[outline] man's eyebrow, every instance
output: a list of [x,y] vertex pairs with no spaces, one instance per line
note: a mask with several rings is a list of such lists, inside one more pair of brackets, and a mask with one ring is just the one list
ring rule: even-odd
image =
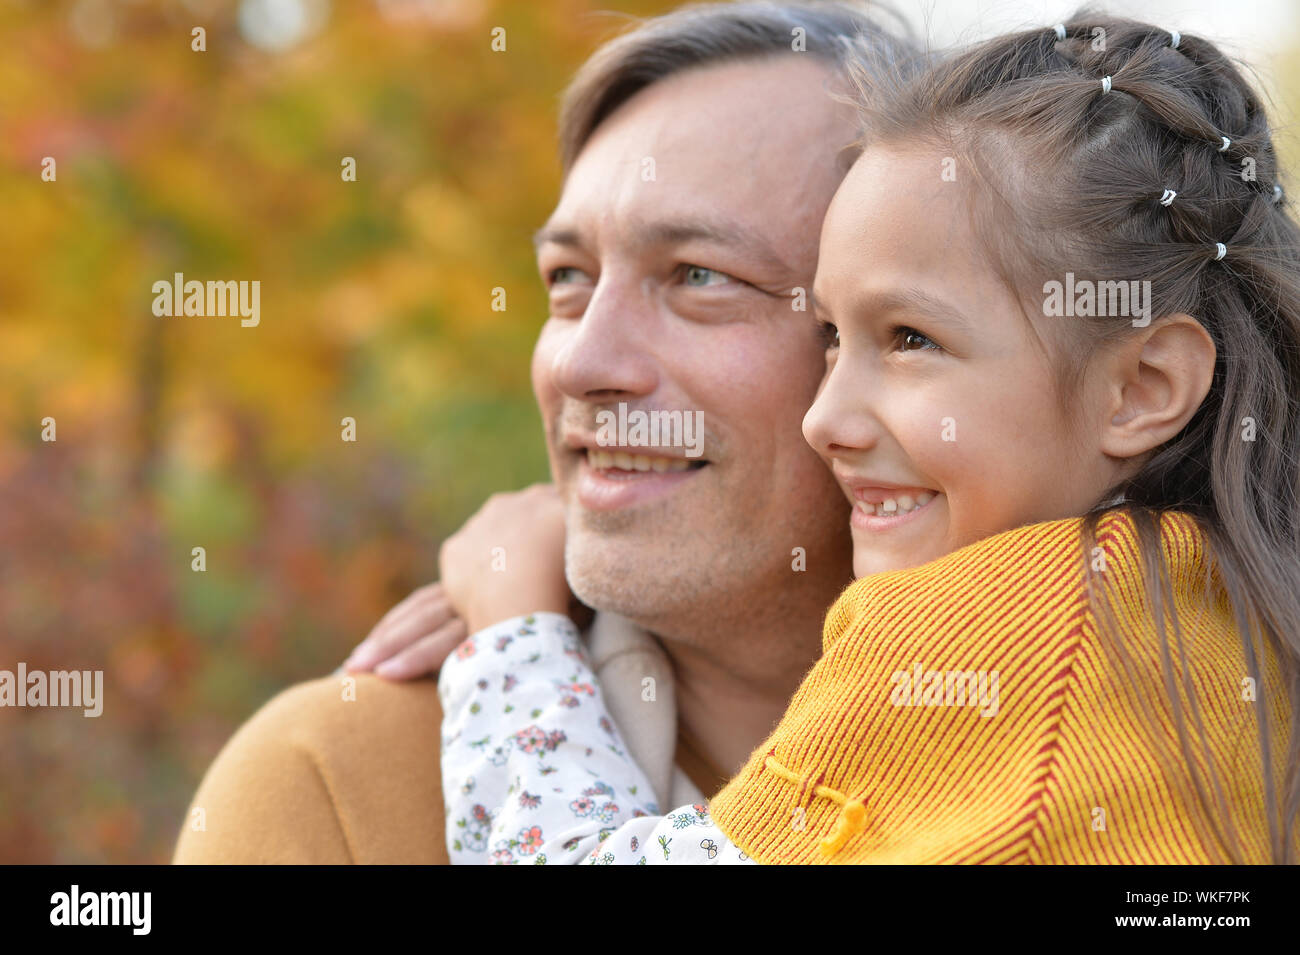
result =
[[548,223],[537,230],[533,236],[533,245],[535,250],[539,249],[546,242],[567,246],[576,246],[580,244],[580,238],[577,230],[570,228],[552,226]]
[[[706,241],[737,249],[765,266],[791,272],[792,268],[773,246],[757,235],[739,225],[725,221],[693,218],[656,221],[633,226],[633,234],[640,243],[648,246],[680,244],[691,241]],[[581,230],[564,226],[553,226],[548,223],[534,234],[534,249],[548,242],[566,246],[577,246],[581,244]]]
[[777,251],[767,242],[751,231],[727,222],[715,222],[698,220],[671,220],[649,224],[640,232],[648,244],[668,245],[700,240],[736,248],[765,264],[785,269],[790,268]]

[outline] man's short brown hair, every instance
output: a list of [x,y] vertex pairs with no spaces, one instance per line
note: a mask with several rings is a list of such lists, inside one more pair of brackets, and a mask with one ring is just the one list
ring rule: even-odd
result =
[[[742,59],[795,53],[801,42],[803,55],[826,61],[836,70],[871,70],[873,64],[887,64],[894,69],[917,56],[903,20],[886,7],[838,0],[820,2],[750,2],[690,4],[654,18],[638,21],[632,29],[603,44],[582,66],[564,94],[559,123],[560,154],[565,174],[596,129],[610,114],[639,91],[670,76],[689,69]],[[882,10],[898,22],[898,36],[882,28],[872,15]]]

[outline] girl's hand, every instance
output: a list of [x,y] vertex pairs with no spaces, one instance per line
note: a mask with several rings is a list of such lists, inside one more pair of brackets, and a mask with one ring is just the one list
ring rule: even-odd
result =
[[449,655],[468,635],[465,623],[456,613],[446,595],[441,583],[433,583],[417,590],[390,610],[354,650],[342,666],[346,672],[372,672],[389,679],[404,680],[435,673]]
[[522,491],[493,495],[457,533],[443,542],[439,557],[440,573],[446,594],[471,634],[510,617],[541,611],[569,614],[572,598],[564,573],[564,507],[553,484],[537,484]]

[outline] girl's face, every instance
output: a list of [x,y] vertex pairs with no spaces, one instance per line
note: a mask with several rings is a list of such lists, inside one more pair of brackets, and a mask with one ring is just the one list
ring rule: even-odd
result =
[[1040,335],[1031,328],[1016,300],[982,258],[971,226],[966,189],[974,183],[945,180],[945,157],[939,152],[879,147],[865,150],[836,193],[824,221],[813,298],[817,319],[829,323],[826,377],[802,425],[806,439],[826,461],[854,508],[851,522],[856,576],[914,567],[993,534],[1029,523],[1085,514],[1120,475],[1119,462],[1103,454],[1088,422],[1105,418],[1104,391],[1085,374],[1080,394],[1069,397],[1079,425],[1072,428],[1053,390],[1054,368],[1046,352],[1064,329],[1049,327],[1056,319],[1030,314]]

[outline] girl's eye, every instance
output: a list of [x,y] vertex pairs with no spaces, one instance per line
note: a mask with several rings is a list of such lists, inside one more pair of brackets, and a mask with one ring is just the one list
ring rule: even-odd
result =
[[925,335],[909,327],[901,327],[895,330],[895,339],[898,343],[900,350],[905,351],[940,349],[938,345]]
[[549,285],[568,284],[587,278],[586,274],[580,269],[573,267],[559,267],[548,271],[547,278]]
[[723,284],[730,279],[726,274],[712,269],[688,264],[683,267],[685,284],[694,287],[705,287],[718,284]]
[[818,321],[818,329],[824,344],[827,349],[837,348],[839,345],[839,334],[837,326],[829,322]]

